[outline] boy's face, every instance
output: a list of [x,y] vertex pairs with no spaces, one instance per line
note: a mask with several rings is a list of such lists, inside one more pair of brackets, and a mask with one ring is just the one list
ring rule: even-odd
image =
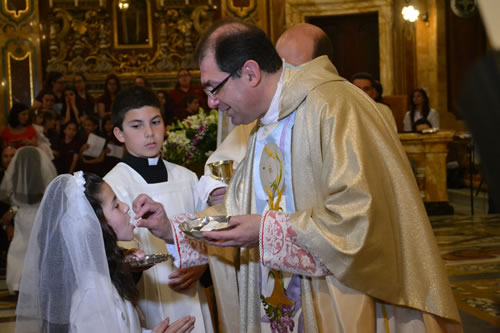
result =
[[138,157],[145,157],[150,158],[158,156],[163,144],[165,128],[163,120],[160,111],[157,107],[148,106],[144,106],[140,108],[129,110],[126,114],[122,125],[123,131],[116,127],[113,130],[114,135],[120,142],[125,144],[128,152],[132,155]]

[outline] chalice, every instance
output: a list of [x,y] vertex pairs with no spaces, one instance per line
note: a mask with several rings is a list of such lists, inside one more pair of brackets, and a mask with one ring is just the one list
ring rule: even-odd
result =
[[233,172],[233,160],[220,160],[222,161],[218,161],[207,164],[210,169],[212,174],[211,176],[215,179],[224,183],[228,184]]

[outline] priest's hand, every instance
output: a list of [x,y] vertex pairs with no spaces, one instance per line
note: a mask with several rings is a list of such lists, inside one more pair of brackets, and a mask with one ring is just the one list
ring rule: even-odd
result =
[[195,266],[187,268],[180,269],[173,273],[167,277],[171,280],[167,283],[171,289],[177,292],[181,292],[188,289],[192,288],[195,283],[200,280],[200,279],[209,266],[207,265],[203,265],[199,266]]
[[226,231],[221,231],[203,232],[202,235],[207,238],[215,240],[208,244],[223,247],[230,247],[251,248],[258,247],[259,243],[259,234],[261,218],[261,215],[252,214],[248,215],[231,216],[229,224],[233,228]]
[[153,235],[169,243],[173,243],[173,236],[170,222],[163,208],[162,204],[154,201],[148,196],[144,194],[140,194],[134,201],[132,204],[132,208],[135,215],[135,219],[138,220],[136,226],[148,228]]
[[222,204],[224,201],[226,190],[226,188],[225,187],[221,187],[215,189],[210,193],[208,202],[210,206],[214,206],[220,204]]

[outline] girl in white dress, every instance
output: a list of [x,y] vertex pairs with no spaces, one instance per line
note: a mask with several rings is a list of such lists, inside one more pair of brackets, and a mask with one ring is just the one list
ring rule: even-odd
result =
[[11,209],[16,212],[14,218],[14,235],[8,250],[7,259],[6,282],[10,293],[14,294],[19,291],[23,269],[24,261],[29,239],[37,212],[45,190],[48,185],[57,175],[56,169],[45,152],[38,147],[30,146],[26,146],[17,150],[7,169],[4,177],[0,186],[0,199],[7,202],[11,205]]
[[[57,177],[48,187],[37,215],[29,243],[16,313],[17,317],[16,332],[90,332],[129,333],[150,332],[141,328],[139,315],[135,307],[138,295],[132,275],[124,262],[127,252],[116,244],[117,240],[126,241],[132,239],[134,228],[127,213],[129,207],[118,200],[109,185],[96,175],[77,172],[73,176],[67,174]],[[169,325],[168,319],[162,320],[151,332],[191,332],[194,326],[194,318],[189,315]],[[143,253],[136,252],[132,255],[143,256]]]

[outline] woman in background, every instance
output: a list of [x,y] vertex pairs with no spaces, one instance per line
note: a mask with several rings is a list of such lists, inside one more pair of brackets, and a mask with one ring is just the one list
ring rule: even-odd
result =
[[96,102],[97,110],[98,115],[100,119],[103,119],[105,115],[111,115],[111,106],[114,100],[116,95],[120,89],[120,82],[118,77],[114,74],[110,74],[105,78],[104,89],[104,94],[99,97]]
[[173,104],[174,112],[174,120],[184,120],[188,115],[186,111],[185,104],[185,97],[189,95],[196,96],[200,102],[202,108],[206,110],[207,108],[207,97],[203,90],[202,86],[196,85],[192,85],[192,78],[190,72],[186,69],[182,69],[178,71],[176,88],[169,92]]
[[73,82],[76,92],[76,106],[80,113],[84,115],[96,115],[95,105],[95,101],[93,97],[88,93],[87,88],[86,81],[87,83],[86,77],[81,73],[76,73],[73,78]]
[[439,115],[436,110],[430,108],[429,103],[429,99],[424,89],[416,89],[411,93],[410,102],[410,111],[407,111],[403,121],[404,127],[404,131],[416,131],[415,122],[421,118],[426,119],[430,122],[433,128],[439,128],[440,124]]
[[14,146],[16,149],[25,146],[30,145],[37,146],[37,133],[34,127],[30,123],[29,109],[26,105],[19,103],[15,103],[9,113],[8,120],[8,126],[3,129],[1,136],[2,141],[5,144]]

